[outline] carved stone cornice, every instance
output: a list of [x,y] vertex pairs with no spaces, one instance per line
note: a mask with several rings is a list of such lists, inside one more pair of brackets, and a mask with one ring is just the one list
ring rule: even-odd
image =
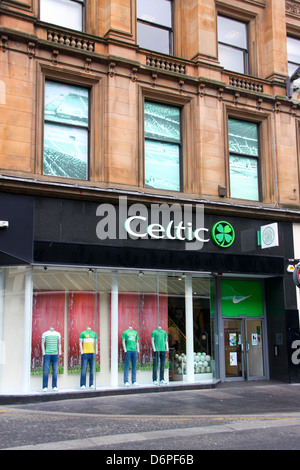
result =
[[300,16],[300,2],[296,0],[286,0],[286,12],[292,14]]

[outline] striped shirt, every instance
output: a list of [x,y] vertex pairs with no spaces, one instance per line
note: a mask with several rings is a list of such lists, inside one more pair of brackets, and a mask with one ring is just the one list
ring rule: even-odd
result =
[[95,347],[97,340],[97,336],[96,332],[87,329],[80,334],[80,339],[82,342],[82,350],[83,354],[93,353],[97,352],[95,351]]
[[43,344],[47,345],[46,346],[45,350],[45,354],[58,354],[59,345],[61,337],[60,333],[55,331],[48,330],[47,332],[43,333],[42,338]]

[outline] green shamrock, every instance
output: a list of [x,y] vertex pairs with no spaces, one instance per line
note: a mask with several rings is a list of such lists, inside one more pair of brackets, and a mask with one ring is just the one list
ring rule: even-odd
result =
[[233,242],[235,238],[235,233],[233,227],[229,223],[225,221],[221,221],[214,225],[212,231],[212,236],[214,241],[218,246],[223,247],[225,248],[230,246]]

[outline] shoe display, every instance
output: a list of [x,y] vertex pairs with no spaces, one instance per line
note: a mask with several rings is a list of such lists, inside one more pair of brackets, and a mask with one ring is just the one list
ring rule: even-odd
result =
[[136,382],[135,382],[131,385],[135,386],[139,386],[140,385]]
[[157,381],[153,381],[154,386],[155,385],[158,385],[158,381],[156,380]]
[[83,384],[81,387],[82,390],[85,390],[86,388],[85,384],[84,386]]
[[125,385],[125,387],[129,387],[130,386],[129,382],[126,382]]
[[165,380],[161,380],[160,383],[162,385],[166,385],[167,383],[167,381]]

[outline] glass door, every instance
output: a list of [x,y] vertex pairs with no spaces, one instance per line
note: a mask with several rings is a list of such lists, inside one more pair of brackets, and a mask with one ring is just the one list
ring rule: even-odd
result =
[[225,361],[225,375],[226,379],[243,378],[244,376],[244,364],[242,325],[242,319],[233,319],[231,320],[224,320],[224,339]]
[[256,319],[244,319],[245,323],[246,357],[246,361],[247,377],[248,379],[264,377],[264,364],[262,326],[262,320]]

